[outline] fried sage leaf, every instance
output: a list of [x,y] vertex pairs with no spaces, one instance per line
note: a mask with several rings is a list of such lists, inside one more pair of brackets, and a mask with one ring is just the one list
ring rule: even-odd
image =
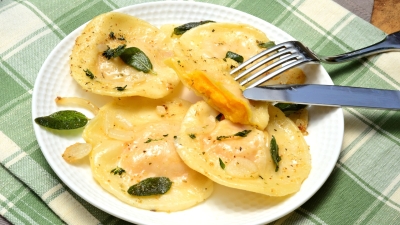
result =
[[245,130],[238,132],[233,135],[234,136],[245,137],[253,130]]
[[279,155],[279,146],[277,144],[276,140],[274,136],[273,135],[270,143],[270,148],[271,156],[274,162],[276,167],[275,171],[277,172],[279,168],[279,162],[281,159],[281,157]]
[[177,35],[181,35],[187,31],[193,28],[207,23],[213,22],[215,21],[208,20],[204,20],[206,21],[193,22],[187,23],[180,26],[174,28],[174,34]]
[[68,130],[75,129],[83,127],[87,124],[88,120],[88,118],[83,114],[79,112],[72,110],[62,110],[64,111],[59,111],[54,113],[47,116],[35,118],[35,122],[40,125],[46,127],[53,129],[62,130]]
[[139,48],[133,47],[128,47],[130,48],[125,48],[123,52],[119,55],[122,60],[127,64],[142,72],[147,73],[151,72],[153,68],[152,64],[150,60],[143,51],[142,52]]
[[171,188],[172,182],[169,178],[165,177],[151,177],[146,179],[145,179],[134,185],[129,188],[127,192],[131,195],[140,196],[146,196],[164,194]]
[[123,168],[117,167],[113,169],[109,172],[112,173],[115,175],[121,175],[126,172]]
[[230,58],[239,63],[243,63],[244,59],[243,56],[242,56],[238,54],[230,51],[229,50],[226,54],[225,58]]
[[278,108],[287,116],[294,112],[298,111],[307,107],[307,105],[301,104],[283,103],[278,103],[274,105],[274,106]]
[[93,73],[88,69],[84,70],[84,71],[87,77],[91,78],[89,79],[94,79],[95,77]]
[[125,50],[126,45],[119,45],[117,48],[111,49],[109,46],[107,50],[102,53],[102,55],[108,59],[115,58],[121,55]]
[[258,45],[260,48],[267,48],[267,49],[272,47],[275,46],[275,42],[271,41],[267,42],[259,42]]
[[126,89],[127,85],[126,85],[122,87],[120,86],[114,87],[119,91],[124,91]]
[[221,136],[217,136],[216,139],[220,141],[221,140],[234,137],[245,137],[253,130],[244,130],[239,132],[238,132],[232,135],[226,136],[225,135]]
[[224,169],[225,169],[225,163],[221,160],[223,159],[219,158],[219,163],[221,168]]

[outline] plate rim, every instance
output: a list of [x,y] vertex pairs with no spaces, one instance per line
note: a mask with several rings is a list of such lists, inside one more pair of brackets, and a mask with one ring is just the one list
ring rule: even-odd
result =
[[[88,197],[79,195],[80,190],[73,186],[68,185],[63,175],[52,161],[51,158],[46,151],[42,150],[45,145],[39,134],[39,130],[43,129],[34,122],[34,118],[38,116],[35,104],[39,97],[39,93],[35,87],[38,87],[44,71],[44,66],[48,64],[58,48],[69,42],[69,39],[79,34],[80,32],[88,22],[86,22],[78,27],[63,38],[48,55],[41,68],[35,80],[32,96],[32,121],[37,142],[47,162],[55,173],[62,181],[66,185],[76,194],[95,207],[116,217],[130,222],[141,223],[145,223],[148,221],[142,221],[138,218],[127,218],[117,214],[112,210]],[[135,4],[123,7],[112,11],[125,13],[133,8],[137,8],[145,6],[152,7],[168,4],[181,5],[183,4],[198,5],[202,7],[208,7],[219,8],[223,10],[233,10],[235,13],[245,15],[262,21],[262,23],[267,23],[274,27],[294,40],[292,36],[274,25],[253,15],[236,9],[216,4],[199,2],[175,1],[159,1],[157,2],[152,2]],[[312,197],[319,190],[329,177],[328,175],[323,179],[319,180],[320,182],[316,184],[314,189],[307,198],[303,198],[303,201],[293,205],[287,212],[278,215],[271,220],[259,221],[261,223],[270,222],[283,217],[292,212],[298,208]],[[337,124],[340,132],[339,136],[337,154],[335,155],[335,159],[330,161],[333,164],[329,165],[329,171],[332,173],[340,154],[341,146],[343,142],[344,134],[344,117],[342,108],[336,108],[336,113],[341,115],[340,124]],[[332,82],[333,83],[332,79],[329,80]],[[325,72],[327,71],[323,68]]]

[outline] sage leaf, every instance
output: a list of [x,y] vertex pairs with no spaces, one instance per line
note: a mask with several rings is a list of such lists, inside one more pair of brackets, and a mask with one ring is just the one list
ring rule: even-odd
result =
[[213,22],[215,21],[208,20],[204,20],[206,21],[193,22],[187,23],[180,26],[174,28],[174,32],[172,32],[176,35],[181,35],[187,31],[193,28],[207,23]]
[[163,138],[159,139],[155,139],[149,138],[143,143],[150,143],[151,142],[163,140]]
[[275,138],[272,134],[272,138],[270,144],[270,150],[272,159],[276,167],[275,172],[277,172],[279,168],[279,163],[281,159],[281,157],[279,155],[279,146],[278,146]]
[[221,160],[223,159],[219,158],[219,163],[221,168],[224,169],[225,169],[225,163]]
[[132,186],[127,190],[128,194],[136,196],[146,196],[164,194],[170,189],[172,185],[172,181],[169,178],[165,177],[149,177],[151,178],[147,178]]
[[128,48],[127,48],[119,55],[122,60],[127,64],[142,72],[147,73],[151,72],[153,68],[152,64],[146,54],[138,48],[134,47],[130,47]]
[[85,72],[86,76],[90,78],[90,79],[94,79],[95,77],[93,73],[88,69],[84,70],[83,71]]
[[117,175],[118,174],[119,175],[123,175],[121,174],[126,172],[124,169],[117,166],[117,167],[111,170],[110,173],[114,173],[112,174]]
[[115,58],[121,55],[125,50],[126,45],[119,45],[117,48],[111,49],[109,46],[107,50],[102,53],[102,55],[108,59],[108,60],[112,58]]
[[124,87],[118,86],[114,88],[119,91],[124,91],[126,89],[127,85],[123,86]]
[[245,137],[253,130],[245,130],[238,132],[233,135],[234,136]]
[[235,61],[239,63],[243,63],[244,59],[243,56],[240,55],[236,53],[230,51],[229,50],[226,54],[225,58],[229,58],[234,60]]
[[216,140],[222,141],[221,140],[233,137],[231,136],[227,136],[223,135],[222,136],[218,136],[217,135]]
[[237,137],[245,137],[253,130],[245,130],[238,132],[232,135],[226,136],[225,135],[221,136],[217,136],[216,139],[217,140],[221,141],[221,140],[234,137],[236,136]]
[[286,116],[290,115],[290,114],[305,108],[308,105],[301,104],[283,103],[278,103],[274,105],[274,106],[280,109]]
[[271,41],[267,42],[259,42],[258,45],[260,48],[267,48],[267,49],[272,47],[275,46],[275,42]]
[[72,110],[62,110],[64,111],[59,111],[49,115],[50,116],[39,117],[34,120],[39,125],[53,129],[62,130],[68,130],[75,129],[83,127],[87,124],[88,120],[88,118],[83,114],[79,112]]

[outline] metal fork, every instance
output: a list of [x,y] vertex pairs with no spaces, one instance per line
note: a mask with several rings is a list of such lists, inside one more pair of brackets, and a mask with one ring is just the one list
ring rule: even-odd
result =
[[[247,60],[230,72],[237,81],[245,77],[240,83],[243,86],[253,81],[255,82],[251,84],[246,88],[254,87],[261,84],[285,71],[302,64],[323,62],[328,63],[339,63],[375,54],[393,51],[400,51],[400,31],[388,35],[381,41],[368,47],[335,56],[321,56],[315,53],[298,41],[291,41],[282,43],[274,46],[263,51]],[[235,76],[235,74],[254,62],[256,63],[250,67]],[[263,66],[263,65],[267,65],[255,73],[250,75],[251,72]],[[267,75],[263,76],[266,72],[276,68],[278,68]],[[255,62],[264,56],[266,57],[259,62]],[[255,81],[254,81],[256,78],[261,78]]]

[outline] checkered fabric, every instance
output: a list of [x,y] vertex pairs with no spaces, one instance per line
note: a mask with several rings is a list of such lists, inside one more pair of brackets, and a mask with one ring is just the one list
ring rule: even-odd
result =
[[[31,110],[32,93],[35,79],[43,62],[54,47],[72,31],[95,16],[121,7],[150,1],[142,0],[97,0],[89,1],[79,0],[57,1],[29,0],[0,0],[0,7],[0,164],[0,214],[13,224],[83,224],[120,224],[125,222],[103,212],[84,201],[61,182],[47,163],[36,140],[32,125]],[[351,108],[344,108],[345,128],[344,141],[339,159],[333,172],[321,189],[307,202],[292,213],[272,224],[400,224],[400,112],[393,111]],[[363,47],[381,40],[386,35],[381,31],[330,0],[253,0],[207,0],[201,1],[222,5],[240,10],[258,17],[275,25],[317,52],[327,55],[335,54]],[[378,56],[337,65],[323,65],[331,76],[335,84],[343,85],[389,89],[400,89],[400,53],[386,53]]]

